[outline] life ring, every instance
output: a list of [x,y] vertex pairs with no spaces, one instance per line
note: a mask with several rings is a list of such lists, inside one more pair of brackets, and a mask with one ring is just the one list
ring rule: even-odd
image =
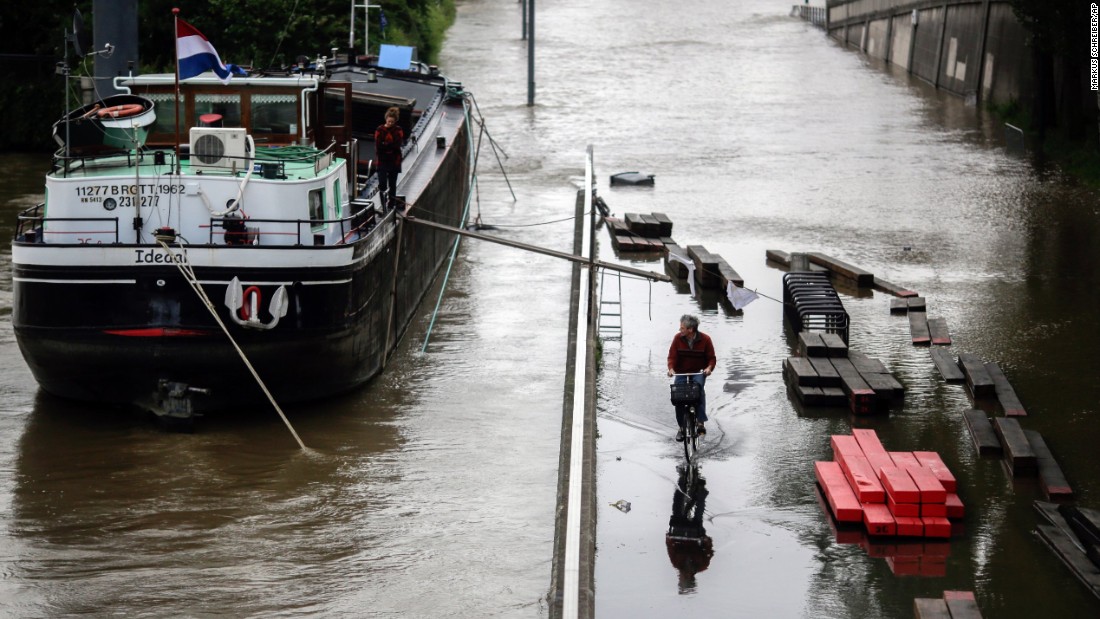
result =
[[243,291],[242,300],[242,304],[239,310],[239,314],[242,320],[249,321],[252,315],[250,303],[250,295],[254,295],[256,300],[256,306],[258,308],[262,299],[262,295],[260,289],[256,286],[250,286]]
[[142,112],[144,108],[141,104],[124,104],[103,108],[96,113],[99,118],[107,118],[105,117],[118,118],[128,117]]

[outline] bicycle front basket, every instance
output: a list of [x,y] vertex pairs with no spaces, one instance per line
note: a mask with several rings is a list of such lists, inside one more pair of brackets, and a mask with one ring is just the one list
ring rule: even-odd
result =
[[671,392],[671,403],[674,405],[694,405],[699,402],[701,395],[701,385],[693,381],[670,384]]

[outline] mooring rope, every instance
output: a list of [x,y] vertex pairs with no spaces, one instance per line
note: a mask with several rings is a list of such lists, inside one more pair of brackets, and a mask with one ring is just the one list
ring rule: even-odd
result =
[[187,261],[186,252],[181,256],[175,253],[165,241],[158,237],[157,242],[172,256],[174,262],[185,279],[208,310],[227,337],[242,360],[302,450],[307,449],[281,408],[275,400],[263,381],[229,331],[223,320],[221,319],[190,265]]

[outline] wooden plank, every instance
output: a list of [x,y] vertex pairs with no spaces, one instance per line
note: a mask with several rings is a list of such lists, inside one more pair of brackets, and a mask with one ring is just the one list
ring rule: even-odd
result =
[[964,417],[979,455],[1000,455],[1004,452],[1002,445],[985,412],[978,409],[972,409],[964,412]]
[[765,252],[766,260],[773,262],[785,267],[789,267],[790,263],[790,257],[789,253],[781,250],[767,249]]
[[652,217],[658,222],[658,237],[672,237],[673,223],[667,215],[663,213],[652,213]]
[[876,433],[873,429],[859,428],[853,428],[852,434],[856,439],[864,453],[865,457],[873,454],[880,453],[888,457],[888,452],[881,443]]
[[945,500],[946,512],[946,517],[950,519],[960,519],[964,517],[965,511],[964,505],[960,498],[957,494],[948,492],[946,502]]
[[822,406],[843,406],[847,403],[847,398],[841,387],[821,387],[822,395]]
[[890,372],[881,361],[859,352],[850,350],[847,356],[860,374],[872,373],[887,374]]
[[744,287],[744,279],[722,258],[718,256],[718,270],[721,281],[721,287],[723,290],[727,289],[729,284],[731,283],[738,287]]
[[[895,515],[896,535],[900,536],[917,537],[921,537],[924,532],[923,522],[920,517],[914,516],[899,516]],[[915,560],[919,557],[913,557]]]
[[820,387],[833,387],[840,388],[842,383],[841,379],[835,368],[826,357],[809,357],[808,361],[818,374]]
[[919,462],[911,452],[888,451],[888,453],[895,466],[903,469],[911,466],[916,467],[921,466]]
[[1025,435],[1036,456],[1040,485],[1049,500],[1070,500],[1074,499],[1074,493],[1061,468],[1054,458],[1052,453],[1039,432],[1032,430],[1024,430]]
[[962,369],[965,376],[967,385],[975,398],[990,397],[995,395],[995,388],[992,379],[985,367],[985,365],[976,355],[968,353],[960,353],[959,356],[958,364]]
[[695,277],[697,282],[704,288],[718,288],[720,283],[719,279],[720,275],[718,269],[718,257],[712,254],[701,245],[688,245],[687,250],[689,258],[695,263]]
[[799,342],[798,347],[800,355],[804,357],[827,357],[827,348],[822,338],[822,333],[803,331],[798,334]]
[[949,520],[944,517],[928,517],[922,516],[921,518],[924,524],[924,533],[925,537],[942,538],[949,538],[951,535],[951,525]]
[[877,276],[873,277],[873,288],[901,298],[905,298],[917,296],[917,292],[896,284],[892,283]]
[[657,238],[661,236],[669,236],[667,235],[662,235],[660,229],[660,225],[657,219],[652,214],[641,214],[640,218],[642,222],[642,236],[649,238]]
[[665,245],[668,252],[665,259],[665,264],[675,277],[682,278],[688,277],[689,273],[688,266],[672,258],[673,255],[689,260],[686,249],[678,245]]
[[966,377],[949,351],[943,349],[933,348],[931,351],[931,356],[936,367],[944,379],[948,382],[964,382]]
[[856,285],[861,288],[874,286],[874,274],[819,252],[809,252],[807,255],[811,263],[827,267],[831,271],[849,280],[853,280]]
[[890,314],[906,314],[908,311],[908,304],[906,298],[895,297],[890,300]]
[[898,503],[893,496],[887,493],[886,496],[886,503],[889,510],[894,517],[913,517],[918,518],[921,516],[919,503]]
[[929,469],[933,473],[943,486],[948,493],[953,493],[957,491],[957,483],[955,478],[937,452],[927,451],[913,451],[913,455],[922,466]]
[[838,333],[821,333],[822,341],[826,349],[826,356],[843,358],[848,356],[849,352],[847,345]]
[[1005,416],[1013,417],[1026,416],[1027,413],[1010,383],[1005,375],[996,362],[987,362],[985,367],[994,385],[994,390],[997,398],[1004,412]]
[[895,398],[902,397],[905,392],[898,381],[888,374],[866,373],[861,373],[860,376],[869,386],[874,392],[876,396],[880,401],[880,406],[889,406],[889,402]]
[[886,505],[881,503],[862,504],[862,518],[867,530],[868,535],[881,536],[892,536],[896,535],[896,525],[894,517],[890,513]]
[[624,219],[630,232],[639,236],[646,236],[646,226],[642,215],[638,213],[624,213]]
[[948,517],[948,512],[946,503],[920,503],[920,516],[925,517]]
[[1040,537],[1069,568],[1072,573],[1095,595],[1100,596],[1100,569],[1076,546],[1069,536],[1056,526],[1039,524],[1037,527]]
[[819,377],[816,371],[806,358],[802,357],[789,357],[784,362],[784,374],[797,385],[815,387],[820,387]]
[[843,461],[845,457],[864,457],[863,451],[855,437],[853,435],[839,434],[830,435],[830,446],[834,454],[834,461],[840,462],[843,468]]
[[878,480],[867,459],[862,455],[844,453],[837,459],[849,484],[860,503],[883,503],[886,499],[885,491],[881,484]]
[[944,600],[947,606],[952,619],[982,619],[982,617],[973,592],[965,591],[944,591]]
[[879,479],[887,493],[888,499],[892,498],[897,503],[920,503],[920,491],[906,472],[897,466],[883,466],[879,472]]
[[929,318],[927,322],[928,327],[930,334],[932,345],[951,345],[952,341],[948,329],[946,318],[938,317],[936,318]]
[[916,311],[910,310],[908,315],[911,337],[911,342],[915,345],[930,345],[931,341],[931,336],[928,327],[926,313],[922,311]]
[[943,599],[935,598],[914,598],[914,615],[915,619],[951,619],[946,603]]
[[1095,545],[1100,545],[1100,511],[1093,509],[1071,505],[1062,505],[1055,508],[1082,542]]
[[[920,494],[920,503],[925,504],[944,504],[946,500],[946,491],[943,486],[931,471],[919,465],[915,466],[907,465],[904,469],[908,474],[915,484]],[[933,514],[927,515],[946,516],[945,509],[943,513]]]
[[796,384],[792,387],[799,401],[805,406],[813,407],[824,405],[824,396],[820,387]]
[[1014,476],[1035,474],[1038,469],[1038,463],[1037,456],[1018,421],[1014,418],[996,417],[993,421],[993,427],[1004,449],[1004,456],[1007,463]]
[[816,477],[824,492],[827,501],[836,519],[841,522],[858,522],[862,520],[862,508],[848,484],[838,463],[818,461],[814,463]]
[[830,358],[829,360],[840,376],[842,386],[849,399],[850,410],[857,414],[869,414],[882,409],[881,404],[876,403],[874,390],[865,382],[847,358]]
[[926,300],[924,296],[916,296],[914,297],[910,297],[906,299],[908,308],[908,311],[913,312],[911,311],[925,312],[927,311]]

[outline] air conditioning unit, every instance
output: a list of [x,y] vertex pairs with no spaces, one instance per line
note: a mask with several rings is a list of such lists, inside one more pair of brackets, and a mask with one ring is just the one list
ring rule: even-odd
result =
[[194,127],[190,129],[190,162],[192,171],[198,173],[210,171],[228,172],[246,170],[249,163],[246,159],[248,155],[247,149],[246,128]]

